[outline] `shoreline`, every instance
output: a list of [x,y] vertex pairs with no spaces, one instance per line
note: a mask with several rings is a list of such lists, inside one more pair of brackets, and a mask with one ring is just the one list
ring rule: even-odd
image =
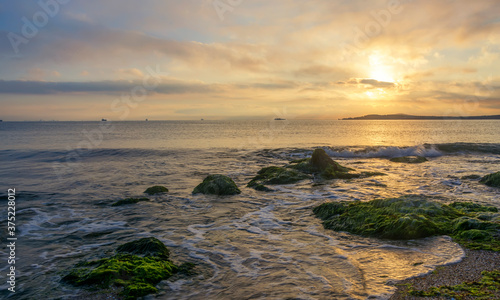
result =
[[[417,299],[449,299],[449,297],[420,297],[408,295],[408,284],[411,284],[414,289],[419,290],[427,290],[432,287],[447,286],[454,286],[466,282],[481,281],[481,271],[487,271],[500,270],[500,252],[484,250],[473,250],[464,248],[465,256],[462,260],[456,263],[436,267],[435,270],[425,275],[410,278],[400,281],[395,285],[397,289],[393,295],[389,298],[390,300]],[[500,291],[497,291],[495,295],[500,299]],[[476,299],[471,297],[465,297],[462,299]]]

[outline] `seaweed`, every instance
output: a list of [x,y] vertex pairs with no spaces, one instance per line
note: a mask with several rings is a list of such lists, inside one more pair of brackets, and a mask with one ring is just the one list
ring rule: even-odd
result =
[[480,183],[482,183],[488,186],[500,188],[500,172],[496,172],[485,176],[480,180]]
[[310,176],[292,169],[284,168],[285,167],[269,166],[261,169],[258,173],[247,185],[248,187],[252,187],[256,189],[264,190],[263,185],[266,184],[286,184],[295,183],[302,180],[310,178]]
[[404,196],[399,198],[378,199],[366,202],[334,202],[324,203],[314,208],[313,213],[322,220],[325,228],[337,231],[344,231],[359,235],[396,240],[421,238],[436,235],[449,235],[457,242],[468,248],[500,251],[500,241],[499,236],[500,224],[494,216],[485,221],[483,216],[498,210],[494,207],[465,202],[455,202],[448,205],[430,201],[424,196]]
[[158,193],[164,193],[169,191],[166,187],[162,186],[153,186],[148,188],[143,192],[150,195],[160,194]]
[[231,195],[240,194],[241,192],[240,190],[232,179],[226,176],[217,174],[215,175],[210,175],[205,178],[202,183],[195,187],[192,193],[194,194],[198,193],[220,195]]
[[118,247],[114,256],[107,258],[103,258],[96,261],[84,261],[77,264],[69,273],[62,277],[61,281],[77,286],[94,286],[103,289],[107,289],[113,286],[122,287],[120,295],[127,299],[135,299],[159,291],[155,286],[161,281],[167,279],[176,273],[180,273],[190,275],[194,274],[194,265],[190,263],[186,263],[178,266],[169,260],[169,251],[164,244],[156,238],[150,237],[127,243]]

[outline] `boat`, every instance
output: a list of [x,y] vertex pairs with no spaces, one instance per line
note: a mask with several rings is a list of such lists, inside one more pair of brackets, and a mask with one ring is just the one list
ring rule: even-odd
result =
[[103,119],[105,118],[101,119],[102,122],[106,122],[107,120],[108,119]]
[[285,120],[287,119],[281,118],[276,118],[273,120]]

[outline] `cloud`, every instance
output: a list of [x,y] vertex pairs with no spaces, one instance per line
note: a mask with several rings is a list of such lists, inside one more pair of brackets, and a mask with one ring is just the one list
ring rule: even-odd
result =
[[392,82],[379,81],[374,79],[368,78],[350,78],[349,80],[345,81],[338,81],[337,84],[344,85],[356,85],[361,87],[370,88],[391,88],[396,87],[396,84]]

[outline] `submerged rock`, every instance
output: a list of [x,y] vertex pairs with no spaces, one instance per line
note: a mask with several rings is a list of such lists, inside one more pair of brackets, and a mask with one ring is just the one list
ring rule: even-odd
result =
[[237,186],[233,180],[227,176],[221,175],[215,174],[217,175],[210,175],[205,178],[202,183],[195,187],[192,193],[194,194],[198,193],[220,195],[233,195],[241,193],[240,189]]
[[461,179],[464,180],[478,180],[482,178],[482,176],[476,174],[472,174],[470,175],[462,176]]
[[285,168],[284,167],[270,166],[261,169],[258,173],[247,185],[248,187],[252,187],[258,190],[262,190],[266,191],[264,184],[286,184],[295,183],[302,180],[310,178],[310,176],[293,169]]
[[143,201],[149,201],[150,199],[144,197],[142,198],[128,198],[120,200],[112,204],[112,206],[119,206],[123,205],[134,204]]
[[373,176],[387,175],[379,172],[350,173],[353,169],[345,167],[336,162],[329,157],[323,149],[319,148],[314,150],[311,158],[306,158],[292,161],[291,163],[283,167],[274,166],[262,168],[258,173],[246,186],[259,190],[264,190],[268,189],[263,185],[270,184],[284,184],[295,183],[302,180],[311,178],[315,178],[328,179],[344,179],[363,178]]
[[145,190],[144,193],[151,195],[162,193],[168,192],[169,191],[166,187],[162,186],[152,186]]
[[496,187],[500,188],[500,172],[496,172],[485,176],[479,181],[484,184],[492,187]]
[[77,286],[96,286],[103,289],[107,289],[113,286],[121,289],[120,295],[127,299],[136,299],[158,291],[155,285],[176,273],[182,271],[187,274],[193,269],[193,264],[176,265],[168,259],[169,252],[165,245],[155,238],[150,238],[145,238],[125,244],[117,248],[117,254],[111,257],[102,259],[95,261],[83,262],[76,265],[74,269],[61,279],[64,282]]
[[399,240],[421,238],[436,235],[449,235],[464,246],[473,249],[482,249],[500,251],[500,241],[498,233],[500,229],[500,222],[479,220],[479,215],[489,212],[497,211],[496,207],[483,206],[478,204],[465,202],[456,202],[448,205],[430,201],[424,197],[414,196],[406,196],[398,198],[380,199],[364,202],[335,202],[325,203],[313,209],[316,216],[322,219],[325,228],[337,231],[344,231],[365,236]]
[[402,157],[398,157],[392,158],[389,160],[393,162],[404,163],[413,163],[411,164],[422,163],[428,161],[427,158],[420,156],[404,156]]

